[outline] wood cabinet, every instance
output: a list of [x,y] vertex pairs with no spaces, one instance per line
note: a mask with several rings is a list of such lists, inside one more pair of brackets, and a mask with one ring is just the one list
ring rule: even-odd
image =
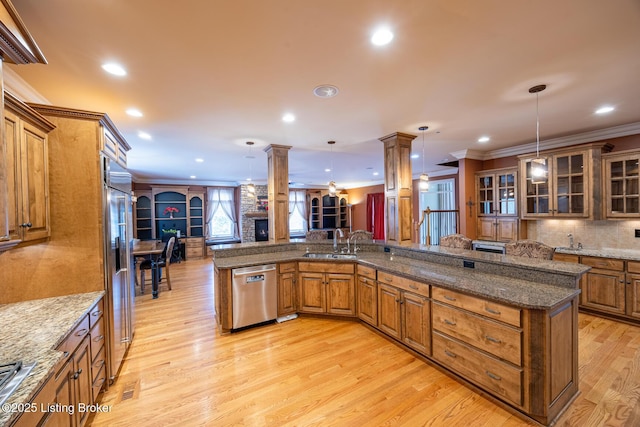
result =
[[42,408],[48,408],[55,399],[55,381],[53,377],[50,377],[31,400],[29,403],[34,410],[27,412],[23,412],[17,420],[12,425],[12,427],[31,427],[35,426],[42,427],[46,426],[57,427],[55,423],[51,422],[51,419],[53,412],[42,411]]
[[[330,196],[328,192],[323,191],[309,192],[309,203],[310,207],[309,222],[310,229],[326,229],[330,231],[336,228],[349,228],[351,220],[348,203],[348,195],[340,193],[335,196]],[[331,234],[328,238],[332,238]]]
[[152,197],[151,192],[141,192],[135,191],[136,198],[135,203],[135,209],[133,209],[134,219],[133,221],[134,225],[134,235],[141,240],[152,240],[154,237],[152,202]]
[[19,101],[9,94],[5,94],[5,109],[4,113],[5,135],[7,167],[8,201],[8,236],[10,240],[28,241],[50,237],[49,187],[48,160],[48,133],[55,127],[35,111]]
[[351,316],[356,316],[354,268],[354,263],[338,263],[308,262],[298,263],[299,312],[318,313]]
[[627,287],[626,297],[627,307],[627,314],[635,319],[640,320],[640,262],[634,261],[628,261],[627,264],[626,283]]
[[187,260],[191,259],[202,258],[204,257],[205,247],[205,242],[204,237],[190,237],[185,240],[186,249],[186,258]]
[[297,270],[295,262],[289,262],[287,263],[282,263],[278,265],[278,316],[282,316],[295,313],[297,311],[296,296],[296,286]]
[[378,271],[378,328],[390,336],[425,355],[431,355],[431,330],[429,296],[430,289],[429,285],[384,272]]
[[608,154],[603,156],[604,162],[604,181],[605,215],[608,218],[636,218],[640,217],[640,153],[638,150],[628,151]]
[[611,150],[612,146],[605,143],[592,143],[577,148],[570,148],[561,150],[541,152],[540,157],[545,158],[548,169],[548,180],[538,184],[532,174],[532,161],[536,155],[529,155],[519,156],[520,160],[519,173],[522,178],[520,185],[520,214],[522,219],[554,218],[579,218],[600,219],[602,208],[602,193],[601,184],[602,180],[601,165],[602,153]]
[[499,241],[506,242],[518,240],[520,236],[520,223],[517,209],[518,199],[517,168],[487,170],[476,174],[476,190],[478,206],[477,213],[477,239],[482,240]]
[[376,270],[367,266],[357,265],[356,291],[357,303],[357,313],[359,318],[373,326],[377,326],[378,322],[377,294],[378,294],[376,278]]

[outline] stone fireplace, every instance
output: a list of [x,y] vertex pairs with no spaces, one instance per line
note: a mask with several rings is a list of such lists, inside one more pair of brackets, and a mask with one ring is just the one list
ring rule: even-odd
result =
[[259,208],[259,205],[266,204],[266,200],[268,195],[268,189],[267,185],[256,185],[256,197],[248,195],[246,184],[240,185],[241,195],[240,211],[241,231],[240,229],[242,243],[261,241],[256,239],[256,223],[262,220],[267,232],[267,238],[263,241],[268,241],[268,213],[266,209]]

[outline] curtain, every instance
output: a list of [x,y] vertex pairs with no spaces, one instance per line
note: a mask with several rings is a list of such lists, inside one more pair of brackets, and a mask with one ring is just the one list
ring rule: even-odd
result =
[[297,210],[303,220],[305,231],[308,230],[307,219],[306,193],[306,190],[290,190],[289,197],[289,217]]
[[211,230],[210,223],[216,210],[220,208],[233,224],[234,239],[239,237],[239,231],[235,204],[234,197],[235,189],[230,187],[209,187],[207,190],[208,200],[206,216],[207,220],[207,236],[211,237]]
[[367,195],[366,216],[367,222],[367,231],[373,232],[373,240],[385,240],[384,215],[384,193],[371,193]]

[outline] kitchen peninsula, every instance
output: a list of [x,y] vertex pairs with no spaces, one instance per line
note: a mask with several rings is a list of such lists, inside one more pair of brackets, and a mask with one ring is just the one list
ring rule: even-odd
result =
[[[578,393],[577,326],[579,279],[589,268],[582,265],[420,245],[362,244],[357,256],[332,258],[313,255],[331,253],[333,248],[329,243],[298,242],[294,243],[256,243],[212,247],[215,271],[215,306],[220,333],[232,332],[233,300],[232,283],[233,269],[275,263],[278,280],[278,317],[294,313],[321,315],[357,320],[397,343],[421,359],[438,366],[475,390],[489,396],[495,403],[512,409],[545,425],[551,424],[573,400]],[[281,304],[284,297],[290,304]]]

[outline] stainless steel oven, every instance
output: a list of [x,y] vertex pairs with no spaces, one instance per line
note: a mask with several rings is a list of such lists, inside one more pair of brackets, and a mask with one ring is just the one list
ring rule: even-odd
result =
[[485,243],[473,242],[472,249],[476,251],[495,253],[504,254],[505,252],[505,248],[504,244]]

